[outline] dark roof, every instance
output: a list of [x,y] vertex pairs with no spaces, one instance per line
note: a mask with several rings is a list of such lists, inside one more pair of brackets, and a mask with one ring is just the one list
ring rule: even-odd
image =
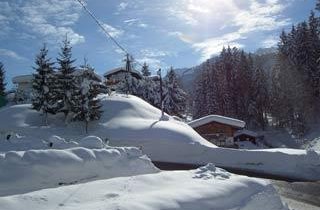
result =
[[[120,68],[116,68],[107,72],[103,75],[105,78],[110,79],[110,77],[121,72],[126,72],[126,69],[123,67],[118,67]],[[133,76],[138,79],[142,79],[143,76],[142,76],[140,72],[135,70],[131,70],[130,72],[132,76]]]

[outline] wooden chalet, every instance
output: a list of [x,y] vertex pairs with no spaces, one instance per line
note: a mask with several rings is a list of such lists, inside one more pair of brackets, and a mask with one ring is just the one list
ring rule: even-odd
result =
[[143,77],[140,72],[132,69],[129,71],[127,71],[125,67],[121,67],[114,69],[107,72],[103,75],[106,80],[107,85],[110,86],[114,85],[120,82],[121,81],[125,80],[126,74],[131,74],[131,76],[139,80],[143,78]]
[[238,142],[245,141],[249,141],[254,144],[256,144],[258,139],[263,140],[264,136],[257,133],[256,132],[244,129],[242,130],[240,130],[235,133],[234,137],[234,141]]
[[234,136],[236,132],[244,128],[246,124],[245,122],[237,119],[222,116],[218,115],[210,115],[203,117],[190,122],[188,124],[204,138],[216,145],[221,146],[229,147],[233,147],[234,145]]

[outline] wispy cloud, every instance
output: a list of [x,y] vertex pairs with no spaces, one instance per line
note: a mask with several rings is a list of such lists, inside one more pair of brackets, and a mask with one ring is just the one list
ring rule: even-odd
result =
[[24,57],[19,55],[15,52],[11,50],[5,49],[0,49],[0,55],[3,56],[9,57],[17,60],[28,60]]
[[[102,24],[104,28],[111,36],[116,38],[120,36],[124,33],[124,31],[120,29],[118,29],[108,24],[104,23]],[[103,30],[99,29],[100,32],[103,32],[101,31]]]
[[125,2],[121,2],[118,6],[118,11],[122,11],[126,9],[129,4],[130,3]]
[[55,43],[62,40],[67,33],[71,43],[71,44],[75,44],[84,42],[85,40],[84,36],[77,33],[72,27],[78,20],[80,16],[81,7],[78,3],[73,0],[50,0],[46,1],[36,0],[30,0],[26,1],[2,2],[2,4],[6,5],[12,9],[10,16],[11,20],[7,20],[7,23],[11,28],[12,26],[19,27],[20,30],[15,30],[17,34],[23,29],[25,34],[28,33],[32,36],[36,36],[42,39],[48,43]]
[[235,32],[237,33],[232,33],[226,34],[220,37],[216,37],[208,39],[205,40],[201,42],[195,43],[191,46],[197,51],[200,51],[202,55],[200,60],[203,61],[210,57],[211,56],[219,53],[224,46],[228,45],[232,47],[235,47],[240,48],[244,46],[238,42],[239,40],[245,38],[240,35],[240,33]]
[[163,62],[164,57],[173,55],[172,52],[155,49],[142,49],[141,51],[140,49],[139,57],[140,58],[136,59],[139,63],[143,63],[145,62],[150,66],[153,68],[159,68],[167,65]]
[[143,22],[138,18],[131,18],[133,19],[129,19],[122,21],[129,26],[136,26],[142,28],[147,28],[148,26],[149,25]]
[[[194,33],[189,30],[183,33],[179,31],[169,32],[168,35],[177,37],[182,41],[190,44],[196,51],[201,53],[201,60],[205,60],[211,56],[220,52],[223,46],[228,45],[238,47],[245,47],[242,41],[254,33],[276,31],[281,28],[290,24],[291,19],[281,16],[282,12],[288,7],[291,1],[289,0],[267,0],[263,1],[253,0],[249,0],[244,3],[232,1],[218,0],[213,1],[199,0],[182,0],[183,4],[177,4],[169,10],[178,11],[174,14],[178,19],[182,20],[182,24],[193,25],[193,30],[203,31],[205,33]],[[276,45],[276,40],[275,36],[260,41],[260,45],[268,47]],[[207,24],[209,24],[215,28],[218,28],[217,33],[209,33]]]
[[274,36],[269,36],[267,37],[262,41],[261,46],[265,48],[268,48],[273,47],[277,45],[279,41],[278,37]]

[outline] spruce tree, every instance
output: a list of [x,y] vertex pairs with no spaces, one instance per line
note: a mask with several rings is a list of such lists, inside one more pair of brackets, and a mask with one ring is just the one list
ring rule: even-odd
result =
[[73,74],[76,70],[76,67],[72,64],[76,61],[72,59],[72,48],[70,44],[70,42],[67,37],[66,37],[61,48],[61,52],[59,54],[59,58],[57,58],[58,64],[59,64],[58,69],[57,76],[58,74],[58,82],[57,87],[59,95],[60,102],[60,107],[59,112],[65,113],[64,114],[67,121],[67,119],[68,114],[70,114],[72,110],[72,106],[74,105],[73,98],[72,98],[76,89],[75,79]]
[[181,89],[176,75],[172,67],[171,68],[165,77],[164,86],[165,86],[164,91],[163,101],[164,105],[164,111],[171,115],[174,115],[181,116],[184,112],[186,105],[186,93]]
[[151,73],[149,69],[149,67],[146,63],[145,61],[142,67],[142,70],[141,71],[143,76],[147,77],[151,75]]
[[0,62],[0,96],[5,96],[5,90],[6,86],[5,79],[5,71],[4,66],[2,62]]
[[54,86],[55,81],[55,77],[53,67],[54,63],[50,61],[50,58],[47,58],[48,50],[45,44],[40,50],[39,54],[36,57],[35,62],[36,66],[34,68],[36,72],[33,76],[34,76],[33,85],[33,91],[32,108],[43,113],[44,115],[45,124],[47,124],[47,113],[55,114],[57,107],[57,97]]
[[74,101],[73,111],[74,115],[73,116],[73,120],[79,121],[83,121],[85,124],[85,129],[88,134],[88,125],[90,121],[96,120],[100,119],[102,113],[100,101],[97,97],[102,91],[104,88],[101,80],[99,76],[95,73],[93,68],[85,62],[86,63],[80,67],[82,68],[73,75],[76,79],[77,83],[76,82],[77,89],[74,93],[73,99]]

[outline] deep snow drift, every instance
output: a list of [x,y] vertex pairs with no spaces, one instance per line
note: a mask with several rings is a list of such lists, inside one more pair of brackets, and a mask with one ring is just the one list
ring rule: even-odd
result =
[[[320,157],[318,152],[312,151],[287,149],[259,150],[239,150],[219,148],[204,139],[194,131],[191,127],[184,123],[176,120],[172,116],[167,116],[160,122],[161,111],[142,100],[134,96],[118,95],[109,96],[101,95],[104,113],[99,121],[93,122],[89,125],[89,133],[99,137],[104,140],[108,140],[110,145],[117,146],[134,146],[138,147],[154,161],[160,161],[199,164],[204,165],[211,162],[219,166],[247,169],[279,175],[289,176],[293,178],[320,180]],[[49,126],[42,126],[42,119],[37,112],[30,109],[30,105],[17,105],[0,110],[0,131],[3,135],[0,145],[1,151],[36,149],[47,148],[47,143],[52,135],[57,135],[63,137],[68,141],[72,140],[77,142],[85,136],[83,124],[78,122],[65,125],[63,119],[63,115],[50,116],[49,121]],[[5,140],[5,134],[10,133],[13,137],[9,142]]]
[[154,174],[141,175],[124,178],[114,178],[106,180],[95,181],[87,183],[42,190],[20,195],[0,197],[0,205],[1,209],[11,210],[30,209],[36,210],[51,209],[86,210],[89,209],[117,209],[130,210],[134,209],[145,210],[176,209],[190,210],[199,209],[203,210],[210,209],[231,210],[229,209],[250,210],[288,210],[281,202],[275,190],[269,182],[261,180],[231,174],[221,169],[216,168],[211,164],[193,171],[178,171],[162,172]]
[[108,147],[104,149],[89,149],[81,147],[71,149],[61,150],[50,149],[52,150],[34,150],[15,152],[13,151],[0,155],[0,196],[24,193],[40,189],[55,187],[62,185],[82,182],[86,182],[99,179],[103,179],[121,176],[130,176],[140,174],[155,173],[160,171],[151,162],[149,158],[144,155],[136,148],[114,148]]

